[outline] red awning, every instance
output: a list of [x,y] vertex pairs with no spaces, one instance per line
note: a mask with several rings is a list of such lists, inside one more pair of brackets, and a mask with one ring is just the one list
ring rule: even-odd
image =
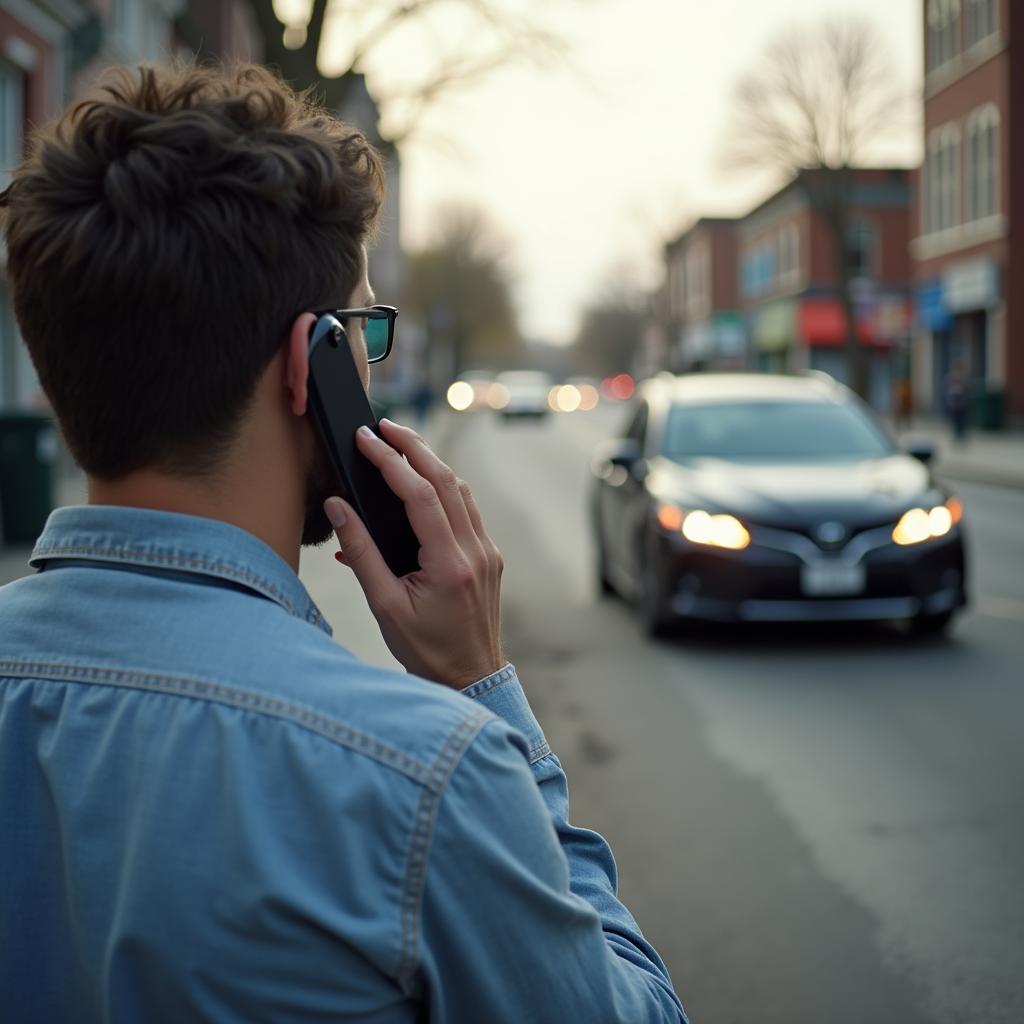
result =
[[[833,298],[811,298],[800,301],[798,316],[799,331],[804,340],[810,345],[838,347],[846,343],[846,321],[843,308],[839,301]],[[873,321],[868,319],[859,319],[858,324],[858,335],[862,343],[886,347],[890,344],[889,340],[878,337]]]

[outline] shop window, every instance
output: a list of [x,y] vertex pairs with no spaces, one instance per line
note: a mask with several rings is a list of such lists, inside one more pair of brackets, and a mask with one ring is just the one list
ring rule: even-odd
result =
[[976,220],[999,213],[998,183],[999,137],[999,114],[997,108],[990,104],[976,111],[968,118],[966,128],[966,165],[965,220]]
[[932,71],[951,61],[958,53],[958,42],[960,11],[960,0],[928,0],[927,13],[926,54],[926,70]]
[[966,0],[965,15],[965,24],[966,46],[970,47],[988,38],[996,33],[998,28],[998,7],[997,0]]

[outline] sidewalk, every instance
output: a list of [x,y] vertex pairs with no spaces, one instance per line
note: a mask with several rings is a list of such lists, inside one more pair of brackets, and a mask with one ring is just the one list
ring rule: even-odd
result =
[[971,430],[962,444],[956,442],[949,427],[940,421],[920,419],[915,421],[910,429],[893,430],[901,443],[912,439],[928,441],[936,448],[932,466],[938,477],[1019,488],[1024,488],[1024,431],[1014,430],[991,432]]

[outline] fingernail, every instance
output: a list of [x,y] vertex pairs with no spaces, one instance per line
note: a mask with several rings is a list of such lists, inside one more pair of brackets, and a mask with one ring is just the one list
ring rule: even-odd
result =
[[328,499],[324,505],[325,513],[331,524],[336,530],[345,524],[347,518],[343,507],[340,501],[336,499]]
[[368,426],[364,425],[358,428],[358,433],[365,438],[370,439],[376,439],[376,435]]

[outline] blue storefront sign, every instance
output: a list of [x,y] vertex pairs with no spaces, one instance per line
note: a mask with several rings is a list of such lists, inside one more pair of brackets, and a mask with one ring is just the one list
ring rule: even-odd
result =
[[937,279],[919,285],[916,292],[917,321],[920,326],[932,331],[943,331],[949,327],[951,319],[951,313],[946,303],[942,281]]

